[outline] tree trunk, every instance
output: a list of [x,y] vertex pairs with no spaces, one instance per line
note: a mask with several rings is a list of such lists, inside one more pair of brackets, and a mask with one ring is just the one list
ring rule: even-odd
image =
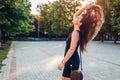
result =
[[101,42],[104,42],[105,36],[103,33],[101,37]]
[[114,31],[114,42],[116,45],[118,38],[118,32],[116,28]]
[[0,49],[1,47],[1,28],[0,30]]
[[116,45],[118,38],[118,37],[117,33],[114,37],[114,42]]

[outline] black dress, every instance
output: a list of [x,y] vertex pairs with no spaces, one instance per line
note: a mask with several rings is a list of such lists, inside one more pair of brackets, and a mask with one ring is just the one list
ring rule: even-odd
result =
[[[70,77],[70,74],[72,70],[78,70],[79,68],[80,61],[78,52],[79,40],[76,47],[76,48],[72,56],[71,57],[65,64],[62,76],[66,77]],[[71,41],[71,35],[70,33],[66,40],[65,54],[63,55],[65,56],[70,47]],[[77,30],[79,34],[79,38],[81,34],[80,31]]]

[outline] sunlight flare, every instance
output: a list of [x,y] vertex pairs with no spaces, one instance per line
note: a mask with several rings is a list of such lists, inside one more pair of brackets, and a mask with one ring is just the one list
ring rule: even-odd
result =
[[81,0],[82,7],[83,6],[84,6],[88,4],[95,4],[96,2],[96,0]]

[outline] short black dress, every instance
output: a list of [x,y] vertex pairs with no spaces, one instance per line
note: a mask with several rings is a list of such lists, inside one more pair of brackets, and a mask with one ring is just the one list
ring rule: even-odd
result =
[[[76,48],[72,56],[71,57],[65,64],[62,76],[67,77],[69,78],[70,76],[71,71],[76,70],[80,69],[79,68],[80,61],[78,52],[79,40],[76,47]],[[65,54],[63,55],[65,56],[67,52],[70,47],[71,39],[71,35],[70,33],[66,40]],[[78,34],[81,35],[80,31],[76,30],[80,33]]]

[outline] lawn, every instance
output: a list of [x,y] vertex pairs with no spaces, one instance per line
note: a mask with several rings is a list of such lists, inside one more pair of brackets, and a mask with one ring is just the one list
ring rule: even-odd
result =
[[5,65],[6,64],[2,64],[3,60],[7,58],[7,56],[10,46],[11,42],[9,42],[5,45],[6,46],[0,49],[0,70],[1,68],[1,67]]

